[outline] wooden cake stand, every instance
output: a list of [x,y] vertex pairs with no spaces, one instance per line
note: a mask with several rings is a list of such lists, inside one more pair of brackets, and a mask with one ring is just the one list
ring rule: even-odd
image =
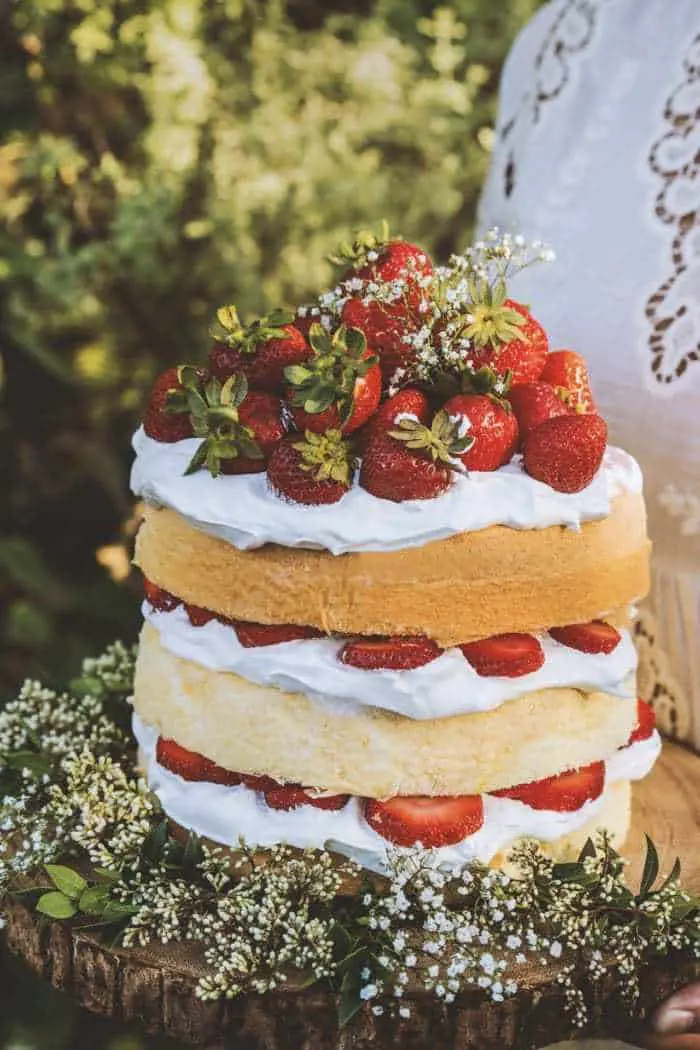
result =
[[[377,1018],[365,1007],[345,1030],[337,1031],[335,998],[325,990],[288,987],[267,996],[247,996],[231,1001],[204,1003],[195,997],[195,987],[204,965],[193,946],[178,945],[128,949],[106,947],[92,934],[62,923],[48,922],[16,903],[11,910],[7,933],[9,946],[24,959],[32,971],[73,996],[85,1009],[120,1020],[140,1022],[149,1032],[164,1034],[212,1048],[225,1046],[245,1050],[400,1050],[523,1050],[582,1035],[568,1021],[554,965],[528,970],[520,980],[520,990],[513,999],[494,1005],[475,992],[464,993],[455,1004],[446,1007],[427,995],[413,999],[410,1019]],[[635,788],[633,827],[624,852],[630,860],[630,879],[638,885],[644,854],[644,832],[649,833],[658,847],[663,871],[668,872],[677,854],[682,858],[682,884],[691,891],[700,892],[700,759],[677,745],[667,744],[653,774]],[[597,985],[586,1034],[634,1039],[634,1028],[617,1001],[613,985]],[[650,1008],[700,971],[700,963],[668,956],[643,976],[643,1003]]]

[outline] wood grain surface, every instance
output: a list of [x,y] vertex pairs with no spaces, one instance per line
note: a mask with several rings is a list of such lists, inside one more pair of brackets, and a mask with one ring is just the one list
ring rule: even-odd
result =
[[[591,1019],[585,1034],[572,1029],[566,1015],[554,967],[524,970],[517,997],[502,1004],[488,1003],[480,993],[465,993],[454,1005],[443,1007],[432,998],[415,993],[411,1018],[399,1020],[375,1016],[366,1007],[346,1030],[337,1031],[335,998],[325,990],[288,988],[268,996],[248,996],[229,1002],[201,1003],[193,992],[203,968],[201,957],[192,946],[170,945],[127,950],[107,947],[91,934],[66,924],[43,922],[18,904],[12,905],[7,934],[10,947],[22,956],[33,971],[73,996],[86,1009],[120,1019],[139,1022],[150,1032],[166,1034],[211,1048],[225,1047],[253,1050],[435,1050],[525,1050],[584,1034],[635,1040],[635,1030],[619,1005],[612,981],[600,983],[592,996]],[[645,831],[658,845],[664,870],[668,872],[676,855],[682,858],[684,885],[700,891],[700,759],[675,745],[667,745],[653,775],[637,787],[632,831],[624,853],[630,859],[629,879],[638,881],[643,861]],[[668,957],[643,975],[643,1002],[650,1008],[700,972],[698,965],[680,957]]]

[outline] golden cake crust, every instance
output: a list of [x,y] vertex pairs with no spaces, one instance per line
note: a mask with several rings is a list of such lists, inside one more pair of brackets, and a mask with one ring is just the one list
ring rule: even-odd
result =
[[137,539],[135,560],[149,579],[186,601],[232,618],[266,624],[281,623],[309,624],[328,632],[347,634],[427,634],[444,647],[508,631],[535,631],[603,616],[642,597],[648,590],[649,545],[643,496],[627,493],[614,500],[611,514],[604,520],[584,524],[579,532],[560,526],[531,531],[496,526],[396,552],[349,553],[335,556],[326,551],[294,549],[271,544],[246,552],[193,527],[173,510],[147,507]]
[[134,708],[143,721],[158,728],[161,734],[233,771],[260,774],[340,793],[379,798],[406,795],[476,794],[532,781],[605,758],[626,743],[636,722],[636,703],[632,700],[568,688],[541,690],[508,702],[495,710],[419,722],[378,708],[343,707],[342,700],[324,706],[305,696],[257,685],[231,673],[214,671],[174,655],[162,645],[157,629],[146,623],[142,632],[134,686]]

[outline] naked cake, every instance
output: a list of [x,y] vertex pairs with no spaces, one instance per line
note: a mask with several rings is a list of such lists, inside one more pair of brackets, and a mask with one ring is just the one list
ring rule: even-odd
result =
[[241,839],[262,849],[277,843],[329,849],[381,874],[390,850],[423,845],[451,866],[475,859],[498,865],[519,838],[533,837],[558,858],[568,858],[597,827],[606,827],[619,845],[629,828],[631,782],[648,774],[661,748],[651,708],[635,695],[636,654],[629,629],[635,603],[647,593],[649,553],[640,469],[628,454],[607,444],[607,426],[594,407],[585,361],[572,349],[553,349],[531,310],[508,296],[508,279],[543,254],[493,232],[483,243],[435,267],[424,250],[403,240],[364,234],[341,250],[338,286],[294,313],[276,312],[243,326],[233,306],[219,309],[207,366],[171,368],[157,380],[134,444],[133,488],[146,504],[135,555],[147,588],[134,694],[134,727],[151,787],[172,822],[235,850]]

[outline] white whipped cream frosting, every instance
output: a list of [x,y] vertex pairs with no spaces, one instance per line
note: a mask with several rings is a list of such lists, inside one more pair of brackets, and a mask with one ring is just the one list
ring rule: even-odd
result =
[[[361,800],[353,796],[342,810],[333,811],[301,806],[288,811],[276,810],[267,806],[262,795],[242,785],[234,787],[203,782],[189,782],[162,767],[155,758],[158,731],[133,715],[133,729],[146,764],[149,787],[158,797],[165,812],[176,822],[200,835],[223,845],[235,847],[242,839],[249,845],[264,847],[282,843],[299,848],[328,848],[345,856],[371,871],[386,873],[389,843],[374,831],[364,819]],[[595,817],[604,804],[605,792],[600,798],[587,802],[573,813],[536,810],[517,800],[484,795],[484,822],[481,829],[458,844],[438,848],[434,852],[440,863],[452,868],[477,859],[485,863],[519,837],[528,836],[544,841],[550,841],[573,832]],[[660,740],[652,746],[645,740],[624,749],[626,759],[619,761],[617,771],[608,764],[606,771],[607,783],[619,778],[621,769],[626,779],[637,779],[644,775],[653,763],[651,751],[660,747]]]
[[518,678],[479,676],[458,648],[450,649],[423,667],[402,671],[361,669],[344,664],[338,657],[344,641],[331,638],[306,639],[247,649],[240,643],[233,628],[214,619],[202,627],[193,627],[182,605],[169,612],[160,612],[144,601],[143,616],[158,629],[162,644],[173,654],[217,671],[231,672],[262,686],[273,686],[287,692],[304,694],[322,705],[333,707],[334,712],[351,714],[362,706],[381,708],[419,721],[494,709],[506,702],[537,690],[559,687],[571,687],[629,698],[635,696],[636,650],[628,631],[622,631],[621,641],[610,654],[586,654],[561,644],[546,635],[538,636],[546,658],[541,669]]
[[448,491],[434,499],[397,503],[377,498],[356,483],[337,504],[312,507],[285,501],[270,490],[265,473],[214,478],[204,469],[185,477],[184,472],[200,440],[192,438],[173,443],[161,443],[149,438],[141,427],[132,438],[136,459],[132,469],[131,486],[134,493],[152,503],[174,509],[192,525],[245,551],[271,542],[287,547],[325,549],[336,555],[352,551],[394,551],[419,546],[463,532],[475,531],[498,524],[518,529],[537,529],[561,524],[578,530],[583,522],[608,517],[612,499],[625,492],[642,491],[641,470],[633,458],[618,448],[608,447],[601,468],[586,489],[574,494],[561,493],[525,474],[519,455],[498,471],[456,475]]

